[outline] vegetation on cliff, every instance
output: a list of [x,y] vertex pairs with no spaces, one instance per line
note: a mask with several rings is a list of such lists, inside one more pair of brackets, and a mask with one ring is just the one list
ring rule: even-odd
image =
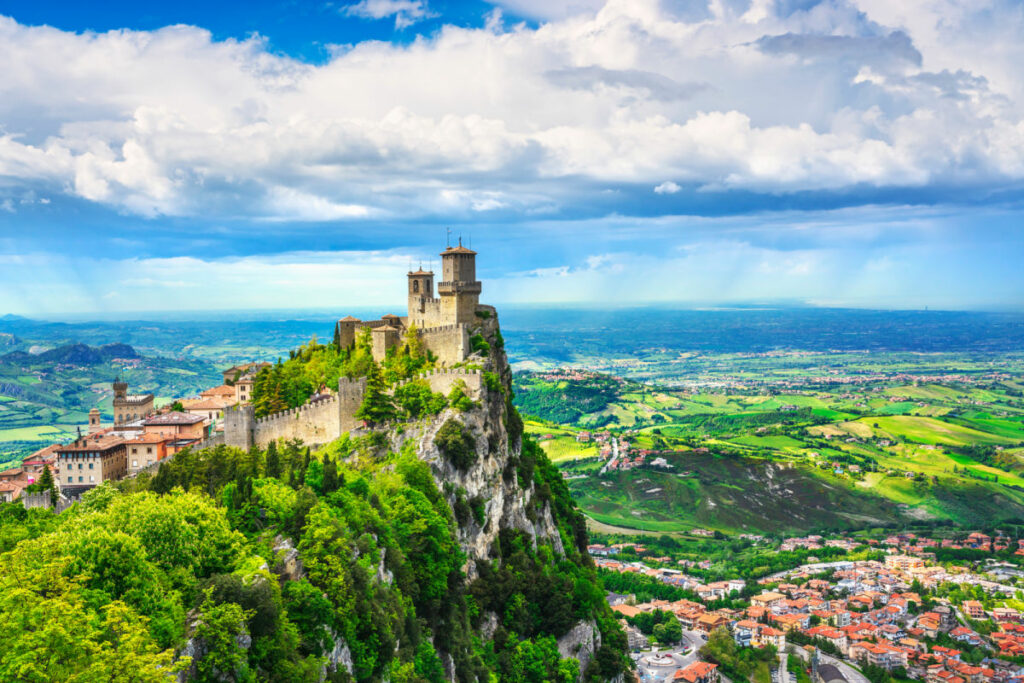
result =
[[[0,616],[7,625],[0,637],[0,680],[164,681],[173,670],[195,681],[448,681],[608,681],[627,668],[625,637],[613,618],[586,548],[586,527],[560,475],[535,443],[524,437],[506,384],[490,379],[496,390],[476,402],[457,387],[448,398],[413,388],[398,396],[379,394],[394,410],[377,416],[375,429],[355,438],[347,435],[315,452],[296,440],[245,451],[225,446],[178,453],[155,473],[96,488],[63,515],[0,504]],[[473,448],[487,443],[489,457],[502,454],[496,470],[474,472],[516,492],[512,504],[526,506],[516,519],[502,520],[483,555],[467,546],[486,521],[486,486],[470,496],[437,474],[483,467]],[[263,376],[269,396],[354,369],[366,347],[341,350],[313,342]],[[583,622],[601,637],[581,667],[575,652],[559,652],[559,639]],[[400,349],[378,369],[369,359],[364,374],[411,373],[423,357]],[[434,438],[412,437],[416,425],[433,425]],[[435,469],[421,457],[425,449],[441,454]]]
[[403,343],[391,349],[379,367],[373,361],[371,332],[367,327],[360,331],[354,344],[348,347],[339,347],[336,343],[320,344],[315,336],[306,344],[291,352],[287,360],[278,359],[277,363],[260,371],[254,380],[252,399],[256,415],[260,417],[302,405],[321,387],[336,391],[340,377],[356,378],[365,377],[379,387],[410,378],[434,365],[434,360],[423,346],[413,326],[408,329]]

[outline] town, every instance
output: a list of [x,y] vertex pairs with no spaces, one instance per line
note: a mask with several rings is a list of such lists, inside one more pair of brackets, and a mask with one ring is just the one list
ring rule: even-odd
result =
[[[759,676],[743,667],[745,649],[759,650],[763,672],[771,681],[794,680],[859,683],[910,679],[936,683],[1006,683],[1024,680],[1023,570],[1005,558],[1024,558],[1024,538],[1014,540],[1003,534],[965,533],[954,540],[904,532],[877,538],[814,535],[782,539],[777,550],[831,551],[869,559],[834,559],[823,561],[810,555],[804,564],[756,578],[707,581],[686,572],[710,567],[710,561],[674,560],[641,543],[591,544],[587,549],[604,576],[606,586],[636,586],[649,595],[651,581],[676,589],[671,599],[655,598],[637,602],[636,594],[609,592],[608,601],[621,619],[641,672],[657,679],[703,683]],[[967,560],[937,561],[937,554],[971,557]],[[744,540],[764,544],[772,543],[758,534]],[[679,628],[659,628],[670,616]],[[702,537],[713,532],[695,528],[690,535]]]

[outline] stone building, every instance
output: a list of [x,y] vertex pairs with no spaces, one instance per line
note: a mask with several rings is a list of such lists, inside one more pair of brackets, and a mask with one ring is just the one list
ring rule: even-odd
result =
[[70,444],[57,448],[57,476],[61,491],[73,496],[77,495],[106,481],[123,478],[127,472],[127,453],[125,440],[120,435],[106,434],[96,434],[78,438]]
[[154,394],[128,394],[128,383],[120,379],[113,383],[114,396],[113,401],[114,422],[115,428],[143,419],[154,412]]
[[445,249],[440,255],[442,259],[442,279],[435,288],[435,273],[420,269],[407,275],[407,314],[404,318],[391,314],[383,316],[380,320],[366,321],[350,316],[340,319],[336,326],[336,339],[341,347],[353,345],[361,329],[370,329],[373,354],[376,361],[382,360],[389,349],[402,343],[410,328],[414,328],[426,348],[434,354],[442,365],[453,365],[465,359],[471,351],[467,327],[476,320],[482,286],[476,278],[475,263],[476,252],[463,246],[460,239],[458,246]]

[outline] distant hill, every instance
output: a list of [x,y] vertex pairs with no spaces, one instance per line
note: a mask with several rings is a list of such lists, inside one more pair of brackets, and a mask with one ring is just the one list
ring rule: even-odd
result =
[[110,344],[98,347],[93,347],[80,343],[69,344],[35,355],[20,351],[11,352],[0,357],[0,361],[13,364],[24,365],[47,364],[95,365],[108,362],[116,358],[127,359],[138,359],[142,356],[130,345],[118,343]]

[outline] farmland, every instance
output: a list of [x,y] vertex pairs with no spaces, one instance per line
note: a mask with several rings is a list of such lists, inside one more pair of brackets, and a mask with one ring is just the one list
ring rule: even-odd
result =
[[[527,428],[567,475],[570,488],[593,521],[607,525],[660,532],[681,532],[695,526],[731,531],[793,532],[927,521],[968,525],[1024,516],[1024,355],[807,352],[749,354],[690,353],[667,369],[663,358],[639,359],[635,366],[646,370],[617,376],[574,367],[519,374],[516,383],[517,401],[527,417]],[[627,462],[626,469],[604,468],[612,456],[607,443],[620,438],[642,462]],[[654,468],[649,464],[660,456],[669,466]],[[559,405],[555,414],[543,411],[547,404]]]

